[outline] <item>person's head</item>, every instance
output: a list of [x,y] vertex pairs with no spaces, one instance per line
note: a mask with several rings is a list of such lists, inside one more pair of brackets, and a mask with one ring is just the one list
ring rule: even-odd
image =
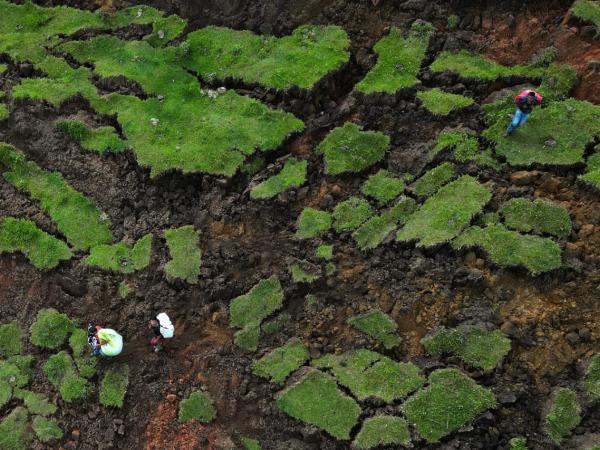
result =
[[154,327],[159,326],[159,322],[157,318],[155,317],[154,317],[149,320],[149,325],[150,327]]
[[528,102],[535,102],[536,100],[536,95],[535,91],[529,91],[527,98]]

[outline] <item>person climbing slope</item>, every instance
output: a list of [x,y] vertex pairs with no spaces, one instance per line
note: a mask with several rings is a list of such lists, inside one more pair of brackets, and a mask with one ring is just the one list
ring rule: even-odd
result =
[[171,339],[174,335],[174,326],[171,322],[169,316],[165,313],[160,313],[149,321],[149,328],[153,331],[154,335],[150,342],[150,344],[155,352],[159,352],[162,348],[160,344],[163,339]]
[[91,322],[88,326],[88,342],[92,348],[92,356],[101,356],[113,357],[119,355],[123,348],[123,339],[121,335],[112,329],[102,327],[98,325],[94,326]]
[[543,99],[541,95],[531,88],[523,91],[515,97],[515,102],[517,109],[506,131],[509,136],[518,128],[526,122],[533,109],[533,107],[541,104]]

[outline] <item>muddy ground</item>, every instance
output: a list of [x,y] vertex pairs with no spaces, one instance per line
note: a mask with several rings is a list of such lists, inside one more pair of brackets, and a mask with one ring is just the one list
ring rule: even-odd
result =
[[[575,228],[563,252],[566,268],[533,279],[522,270],[504,270],[491,266],[477,253],[458,254],[445,247],[429,253],[391,241],[368,253],[358,251],[348,235],[329,236],[335,247],[336,275],[308,287],[292,283],[286,268],[291,258],[312,259],[315,245],[293,239],[295,221],[304,206],[327,208],[357,192],[365,176],[325,177],[321,160],[310,152],[328,131],[348,119],[391,135],[392,147],[386,162],[393,170],[417,174],[433,164],[425,155],[441,129],[461,125],[483,130],[483,113],[477,106],[438,120],[419,106],[412,93],[367,98],[351,95],[352,87],[375,62],[371,47],[392,24],[406,28],[416,17],[433,22],[440,30],[431,44],[430,61],[441,50],[468,47],[508,65],[527,61],[539,50],[555,44],[559,60],[573,64],[581,72],[576,97],[600,102],[600,76],[587,68],[586,61],[600,52],[600,44],[584,36],[580,27],[564,21],[570,1],[431,2],[382,0],[377,7],[369,0],[250,0],[160,0],[144,2],[190,19],[190,29],[212,24],[281,35],[306,22],[343,25],[352,38],[352,58],[347,68],[327,78],[311,95],[299,92],[282,95],[247,86],[234,86],[239,90],[294,113],[307,122],[307,130],[267,156],[271,164],[288,152],[310,158],[308,184],[268,202],[250,201],[246,189],[249,179],[241,174],[230,181],[209,176],[169,173],[152,180],[129,152],[101,157],[84,151],[53,127],[53,120],[79,112],[98,124],[110,119],[94,117],[83,100],[76,98],[59,109],[33,102],[20,102],[8,121],[0,125],[0,140],[14,144],[41,167],[61,171],[71,185],[91,198],[111,217],[115,238],[135,240],[149,232],[156,234],[151,267],[131,276],[115,275],[85,267],[80,256],[47,273],[38,272],[20,255],[0,255],[0,312],[3,322],[15,319],[29,326],[41,307],[54,307],[81,321],[109,324],[123,332],[128,347],[118,360],[130,362],[131,376],[125,407],[118,411],[98,407],[96,397],[81,405],[61,405],[59,421],[64,430],[63,449],[238,449],[240,433],[260,440],[263,450],[292,450],[343,449],[349,447],[281,413],[273,402],[277,388],[249,373],[253,355],[234,347],[226,309],[230,300],[251,288],[259,279],[277,274],[286,292],[284,308],[292,317],[282,332],[261,339],[258,355],[299,335],[309,345],[311,356],[368,345],[398,359],[412,358],[426,373],[441,366],[440,361],[425,357],[418,340],[437,326],[469,321],[494,324],[512,337],[512,351],[500,368],[491,374],[470,372],[479,382],[494,389],[500,404],[470,427],[432,446],[418,440],[415,449],[507,449],[509,438],[526,434],[531,449],[549,449],[543,434],[541,412],[553,387],[579,385],[587,359],[600,349],[600,195],[575,181],[582,168],[559,171],[540,171],[524,183],[511,177],[511,171],[485,173],[467,165],[461,168],[497,186],[493,204],[518,195],[542,196],[569,208]],[[188,224],[201,230],[202,268],[199,284],[168,283],[162,269],[169,256],[160,230]],[[364,338],[344,323],[347,317],[377,305],[399,322],[403,348],[389,352]],[[202,383],[216,402],[218,417],[211,425],[177,425],[177,403]],[[0,178],[0,214],[31,218],[49,233],[61,235],[36,204]],[[171,312],[179,334],[164,353],[149,352],[146,320],[161,309]],[[587,407],[582,422],[564,448],[587,448],[600,428],[600,409]],[[456,78],[423,74],[423,84],[473,92],[479,102],[501,86],[466,83]],[[12,65],[2,83],[14,83],[30,69]],[[445,31],[446,17],[455,12],[461,19],[458,31]],[[116,289],[124,279],[133,287],[133,294],[122,300]],[[93,8],[89,1],[45,1],[46,5],[67,4]],[[383,408],[375,402],[364,413],[398,410],[398,404]],[[306,309],[304,295],[315,294],[319,304]],[[39,374],[33,385],[43,391],[45,379]],[[131,4],[102,1],[107,9]],[[445,357],[443,364],[461,366],[460,361]],[[115,362],[102,361],[101,371]]]

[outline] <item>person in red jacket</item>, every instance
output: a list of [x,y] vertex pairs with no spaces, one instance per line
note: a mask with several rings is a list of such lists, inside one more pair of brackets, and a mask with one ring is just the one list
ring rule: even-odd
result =
[[515,102],[517,109],[507,129],[507,134],[509,135],[526,122],[534,106],[540,105],[542,102],[542,96],[534,90],[531,89],[525,90],[515,97]]

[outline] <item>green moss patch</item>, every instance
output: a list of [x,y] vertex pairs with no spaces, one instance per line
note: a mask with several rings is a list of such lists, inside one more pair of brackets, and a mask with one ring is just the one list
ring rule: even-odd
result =
[[289,313],[281,313],[272,319],[262,323],[261,327],[260,327],[263,333],[268,335],[276,333],[282,330],[289,321],[290,321],[291,317]]
[[585,390],[590,397],[594,400],[600,400],[600,353],[593,356],[587,369],[584,382]]
[[405,184],[403,180],[394,176],[389,172],[382,169],[375,174],[369,177],[367,181],[361,186],[361,192],[366,196],[374,198],[380,205],[385,205],[398,196],[405,188]]
[[446,162],[431,169],[413,183],[409,188],[411,192],[420,197],[428,197],[435,193],[443,186],[456,177],[455,167],[452,163]]
[[509,442],[510,446],[510,450],[528,450],[527,447],[527,439],[525,438],[519,437],[517,438],[512,438]]
[[306,180],[307,160],[300,160],[292,158],[286,161],[282,169],[278,174],[273,176],[254,187],[250,192],[251,199],[269,199],[291,188],[300,187]]
[[437,442],[443,437],[470,423],[481,413],[496,406],[496,401],[491,391],[479,385],[471,379],[456,369],[440,369],[431,373],[428,379],[428,386],[420,390],[404,403],[403,409],[408,422],[415,425],[418,433],[430,443]]
[[5,179],[16,188],[27,192],[35,199],[39,201],[42,209],[52,218],[60,232],[64,234],[70,244],[77,250],[86,250],[92,247],[110,242],[113,238],[109,227],[110,222],[91,200],[71,187],[64,179],[60,173],[45,171],[32,162],[26,160],[24,155],[9,145],[0,144],[0,164],[11,169],[3,174]]
[[258,440],[253,439],[246,437],[242,437],[240,440],[245,449],[246,450],[261,450],[261,447]]
[[297,339],[293,339],[283,346],[276,349],[263,357],[259,360],[254,362],[253,367],[253,373],[276,383],[281,383],[294,371],[302,365],[309,359],[309,355],[308,351],[302,342]]
[[208,393],[200,391],[195,391],[186,399],[180,402],[178,418],[180,423],[185,423],[191,420],[197,420],[203,423],[208,423],[212,421],[216,415],[216,412],[211,399],[208,394]]
[[7,416],[0,423],[0,449],[5,450],[29,450],[33,436],[28,425],[28,414],[25,408],[21,407],[17,407]]
[[375,44],[374,49],[378,56],[377,64],[369,71],[364,79],[356,85],[356,89],[365,93],[382,92],[393,94],[401,89],[412,87],[420,83],[417,76],[427,52],[429,41],[434,32],[433,26],[427,22],[415,21],[412,25],[408,37],[404,38],[401,30],[396,27],[391,28],[389,34]]
[[556,445],[560,445],[564,438],[570,435],[573,429],[581,422],[580,407],[577,401],[577,396],[575,392],[567,388],[558,388],[555,393],[552,400],[552,404],[545,420],[547,434]]
[[452,243],[454,247],[460,249],[466,247],[480,247],[487,253],[492,262],[500,266],[507,267],[522,266],[526,268],[533,274],[538,274],[556,269],[561,266],[561,250],[557,243],[549,239],[536,236],[526,236],[514,231],[506,229],[503,225],[495,224],[483,228],[476,226],[469,228]]
[[[10,116],[10,112],[5,104],[1,103],[0,104],[0,121],[6,120]],[[0,97],[1,99],[1,95]]]
[[373,338],[381,341],[386,349],[390,349],[399,346],[401,342],[401,338],[397,334],[397,329],[398,327],[395,321],[381,310],[375,309],[361,315],[355,316],[349,319],[348,323]]
[[32,374],[31,365],[33,361],[33,357],[30,355],[24,356],[16,355],[10,357],[4,361],[0,361],[0,382],[8,383],[8,386],[21,388],[25,387],[29,382]]
[[421,101],[424,107],[434,115],[445,116],[456,110],[461,109],[474,104],[474,99],[459,95],[445,92],[438,88],[434,88],[432,89],[418,92],[417,96]]
[[496,154],[505,157],[509,164],[515,166],[527,166],[532,164],[557,165],[572,165],[583,161],[583,157],[586,146],[593,141],[595,135],[600,134],[600,107],[584,101],[570,99],[565,101],[553,102],[547,108],[537,109],[532,113],[528,122],[509,137],[505,132],[508,121],[505,117],[484,132],[484,136],[496,143]]
[[63,400],[69,402],[82,399],[86,397],[90,389],[87,381],[77,374],[73,361],[70,355],[64,351],[51,356],[42,368],[51,384],[58,390]]
[[292,280],[296,283],[311,283],[315,281],[321,277],[321,272],[320,268],[316,267],[308,262],[304,260],[300,261],[296,261],[291,264],[289,268],[292,276]]
[[543,69],[524,65],[519,65],[511,67],[507,67],[485,58],[479,55],[474,54],[465,50],[462,50],[456,53],[448,52],[442,52],[430,67],[431,72],[454,72],[465,78],[470,78],[491,81],[501,78],[513,76],[541,77],[543,73]]
[[124,281],[119,284],[117,291],[120,297],[124,299],[128,297],[131,291],[131,286],[130,288],[129,284]]
[[325,172],[329,175],[336,175],[347,172],[359,172],[368,168],[383,159],[390,144],[390,138],[386,135],[380,132],[370,131],[362,131],[362,127],[350,122],[346,122],[342,127],[339,127],[331,131],[315,150],[317,154],[323,154],[325,162]]
[[220,27],[210,26],[188,34],[186,43],[188,50],[183,61],[186,67],[197,72],[207,79],[225,79],[229,77],[278,89],[288,89],[294,86],[310,89],[323,77],[330,72],[339,68],[349,60],[348,49],[350,42],[346,33],[341,27],[333,26],[304,25],[296,29],[291,35],[280,38],[272,36],[261,36],[248,31],[238,31]]
[[443,187],[431,197],[409,218],[404,227],[398,233],[396,238],[400,241],[417,241],[417,247],[430,247],[450,241],[460,233],[482,209],[491,197],[490,191],[470,176],[464,176]]
[[567,210],[560,206],[544,200],[536,200],[532,201],[522,198],[516,198],[508,201],[501,206],[500,211],[504,218],[505,223],[508,228],[523,232],[531,232],[546,233],[561,238],[566,238],[571,232],[572,226],[569,214]]
[[332,216],[333,218],[333,227],[338,233],[347,230],[352,231],[356,229],[366,221],[372,217],[373,213],[370,205],[366,200],[356,197],[351,197],[335,206]]
[[260,325],[262,321],[282,306],[284,295],[281,285],[277,277],[274,276],[270,278],[262,280],[246,294],[236,298],[230,303],[230,326],[242,329],[235,334],[235,344],[247,350],[256,350],[260,333]]
[[357,403],[339,390],[333,378],[319,371],[314,370],[307,374],[295,384],[280,394],[277,400],[277,404],[282,411],[295,418],[318,427],[338,439],[349,439],[351,430],[356,424],[361,411]]
[[116,272],[129,274],[146,268],[150,263],[153,235],[148,234],[138,240],[133,247],[124,242],[111,245],[99,245],[92,248],[90,254],[85,260],[86,265]]
[[571,9],[571,14],[581,20],[585,22],[593,24],[596,28],[597,35],[600,34],[600,5],[597,1],[589,0],[576,0]]
[[353,442],[353,446],[359,449],[370,449],[382,445],[407,446],[410,444],[411,438],[407,423],[403,418],[394,416],[382,416],[371,417],[364,422],[360,431]]
[[387,236],[395,230],[399,224],[404,224],[414,212],[416,208],[416,203],[412,198],[406,197],[401,197],[395,205],[387,211],[378,216],[373,217],[367,221],[357,229],[352,234],[360,249],[365,250],[375,248],[381,244]]
[[424,338],[421,342],[429,354],[438,355],[445,353],[449,353],[457,355],[468,364],[474,367],[486,370],[491,370],[498,366],[511,349],[511,341],[500,330],[488,331],[480,327],[472,327],[464,326],[459,328],[449,329],[443,328]]
[[553,63],[545,70],[541,85],[539,86],[538,90],[543,96],[545,101],[549,102],[554,101],[564,100],[569,97],[570,93],[578,81],[577,72],[573,67],[567,64],[559,64]]
[[0,356],[4,358],[20,354],[22,350],[22,331],[18,321],[13,321],[8,323],[0,325]]
[[380,399],[387,403],[403,398],[423,385],[425,380],[419,373],[419,368],[411,363],[399,363],[378,353],[363,349],[350,351],[338,356],[328,355],[312,362],[313,366],[323,369],[330,369],[340,384],[346,386],[359,401],[372,397]]
[[501,166],[494,158],[490,149],[480,150],[478,141],[476,137],[464,131],[458,130],[444,130],[438,137],[438,141],[432,151],[433,156],[446,148],[453,148],[452,153],[456,161],[462,162],[471,161],[483,166],[487,166],[499,169]]
[[597,188],[600,188],[600,152],[597,152],[588,157],[586,169],[584,174],[579,176],[578,178],[583,181]]
[[4,380],[0,380],[0,408],[2,408],[11,400],[13,393],[13,388],[9,382]]
[[75,120],[62,120],[56,122],[56,126],[80,144],[82,148],[93,152],[102,153],[110,151],[117,153],[122,151],[127,148],[127,143],[120,138],[113,127],[108,127],[90,128],[85,123]]
[[8,69],[8,65],[6,64],[0,63],[0,75],[5,73]]
[[97,358],[88,356],[89,347],[87,339],[87,331],[76,327],[69,338],[69,346],[71,347],[73,354],[73,358],[81,376],[87,379],[92,378],[96,373]]
[[315,252],[315,256],[326,260],[331,260],[333,257],[333,253],[334,245],[329,245],[323,244],[318,246]]
[[50,269],[55,267],[62,261],[71,259],[73,255],[66,243],[39,229],[35,223],[29,220],[8,217],[0,222],[0,253],[11,253],[17,251],[23,253],[30,262],[38,269]]
[[331,228],[332,222],[332,217],[330,213],[312,208],[304,208],[299,217],[295,237],[299,239],[306,239],[321,236],[327,232]]
[[112,367],[107,370],[104,376],[100,387],[99,400],[102,405],[120,408],[122,408],[129,381],[129,368],[128,364],[122,364],[115,367]]
[[168,277],[181,279],[191,284],[196,284],[200,273],[201,259],[201,251],[199,247],[199,239],[200,235],[191,224],[175,229],[166,230],[165,235],[168,248],[172,259],[165,266],[164,270]]
[[36,320],[31,327],[31,334],[30,339],[33,344],[44,348],[55,349],[61,347],[73,329],[73,324],[67,315],[60,313],[54,309],[50,308],[40,310],[37,315]]
[[56,422],[47,418],[39,416],[35,416],[32,421],[32,427],[35,432],[37,437],[41,442],[46,443],[54,441],[62,438],[63,432]]
[[25,390],[16,389],[15,392],[15,397],[23,400],[25,406],[30,413],[42,416],[46,416],[54,414],[57,410],[57,406],[49,402],[47,397],[41,394]]

